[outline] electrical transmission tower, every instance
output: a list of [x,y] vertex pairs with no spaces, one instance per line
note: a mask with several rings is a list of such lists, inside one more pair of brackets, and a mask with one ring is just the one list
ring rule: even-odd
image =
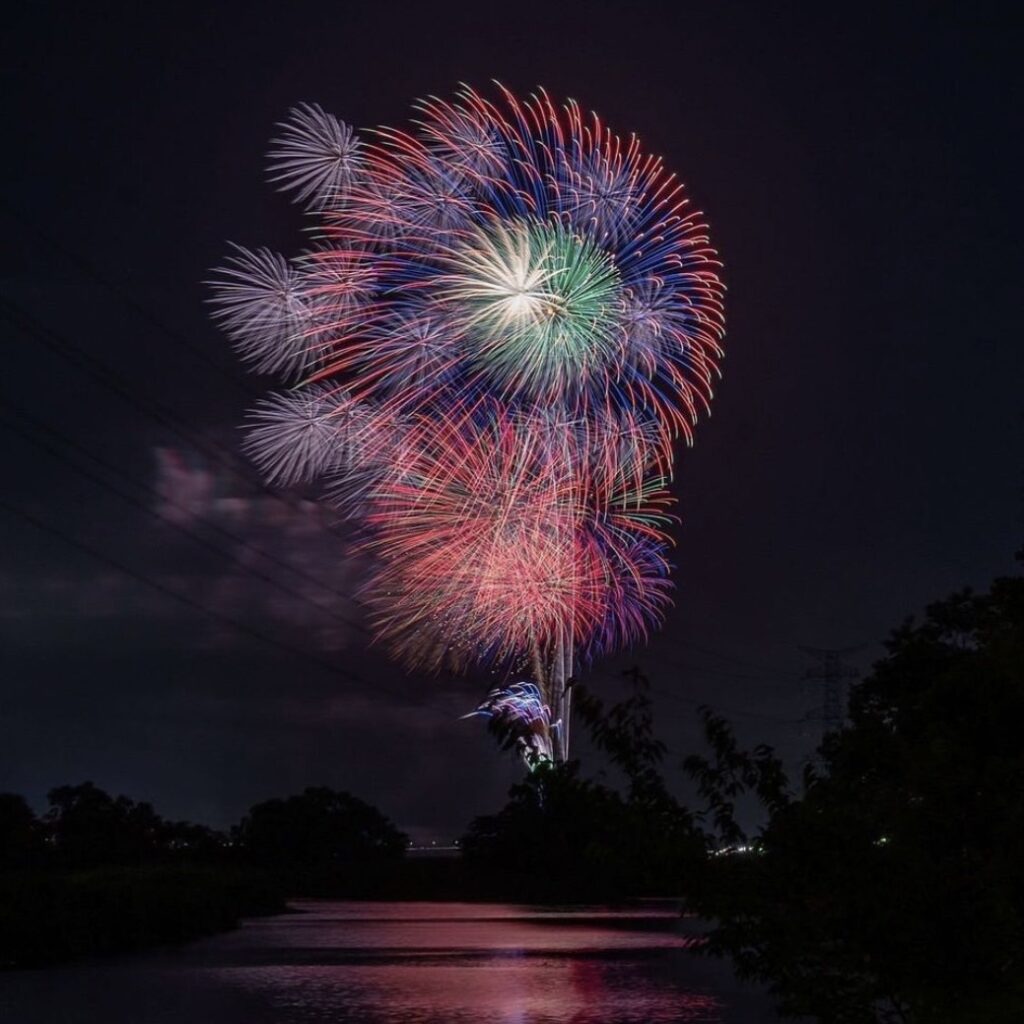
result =
[[820,702],[809,710],[802,721],[806,723],[816,723],[819,727],[819,740],[827,733],[841,728],[845,717],[846,698],[849,680],[856,678],[860,674],[857,668],[846,663],[845,659],[863,648],[857,647],[838,649],[823,649],[800,646],[801,651],[815,659],[817,663],[805,672],[803,678],[820,683]]

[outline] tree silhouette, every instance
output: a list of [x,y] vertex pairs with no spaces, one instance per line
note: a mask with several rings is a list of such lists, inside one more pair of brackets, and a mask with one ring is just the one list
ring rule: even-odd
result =
[[539,764],[522,783],[512,788],[508,804],[496,815],[477,817],[461,842],[468,862],[505,877],[525,895],[547,899],[609,899],[641,894],[669,894],[680,891],[686,865],[702,857],[703,841],[689,812],[669,793],[659,768],[666,749],[654,736],[648,682],[636,669],[632,671],[633,693],[625,700],[608,707],[582,687],[575,687],[575,709],[597,745],[624,774],[627,782],[624,793],[582,775],[579,762]]
[[788,799],[780,765],[767,747],[745,755],[719,718],[705,718],[715,760],[696,758],[687,763],[709,801],[720,838],[733,843],[742,834],[732,813],[731,800],[743,790],[759,791],[770,820],[747,854],[712,858],[691,895],[696,909],[719,922],[709,936],[710,950],[732,956],[742,974],[770,983],[787,1013],[812,1015],[823,1022],[913,1021],[925,1024],[995,1023],[1024,1020],[1024,744],[1024,577],[998,579],[986,594],[963,592],[931,606],[920,624],[909,622],[892,634],[887,655],[850,695],[850,726],[825,738],[821,771],[809,777],[803,799]]
[[161,847],[163,822],[149,803],[138,803],[124,796],[114,798],[88,781],[81,784],[60,786],[48,792],[50,809],[45,818],[55,857],[60,866],[86,868],[101,865],[138,864],[155,858]]
[[42,854],[44,847],[40,826],[34,814],[22,796],[8,793],[0,793],[0,870],[22,869],[32,866]]
[[380,811],[348,793],[324,787],[309,787],[301,794],[282,799],[269,800],[253,806],[233,832],[233,838],[243,856],[253,863],[266,868],[302,887],[337,884],[350,873],[382,862],[393,861],[403,856],[408,840]]

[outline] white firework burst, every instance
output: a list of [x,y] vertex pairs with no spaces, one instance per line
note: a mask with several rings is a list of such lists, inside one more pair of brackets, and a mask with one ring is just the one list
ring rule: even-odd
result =
[[507,159],[499,136],[480,115],[460,107],[452,107],[437,101],[429,100],[419,105],[424,119],[418,122],[423,136],[436,152],[452,167],[466,174],[483,178],[494,178],[507,169]]
[[251,422],[243,448],[270,483],[283,486],[311,481],[336,468],[357,460],[363,445],[361,438],[368,415],[367,411],[347,393],[329,385],[317,384],[288,392],[273,394],[259,402],[249,415]]
[[301,376],[310,368],[315,358],[309,335],[311,324],[310,305],[302,272],[283,257],[265,248],[254,251],[234,245],[236,252],[223,267],[214,269],[219,278],[207,282],[213,293],[210,302],[216,307],[212,315],[233,342],[241,357],[260,373],[281,373]]
[[272,140],[268,158],[268,171],[271,182],[278,183],[280,191],[293,191],[296,202],[304,202],[311,210],[325,210],[337,206],[342,202],[359,166],[361,145],[352,128],[315,104],[301,104],[290,110],[289,120],[278,124],[282,135]]

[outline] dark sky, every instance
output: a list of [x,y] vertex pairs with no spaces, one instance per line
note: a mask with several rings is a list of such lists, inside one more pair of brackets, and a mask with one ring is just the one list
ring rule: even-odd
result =
[[653,680],[663,736],[680,755],[697,743],[695,705],[707,701],[734,717],[743,738],[774,742],[794,763],[815,741],[799,720],[816,699],[800,676],[813,663],[797,648],[865,646],[850,662],[868,668],[889,628],[933,598],[1008,570],[1024,535],[1024,361],[1021,351],[1017,34],[985,5],[661,4],[333,4],[19,5],[4,29],[3,337],[0,616],[0,787],[40,799],[51,785],[85,779],[154,803],[165,814],[225,825],[256,800],[321,782],[361,794],[418,835],[453,835],[472,815],[497,808],[518,767],[497,755],[478,723],[460,721],[489,679],[411,678],[367,646],[352,594],[361,574],[326,518],[256,490],[235,453],[244,408],[269,382],[245,377],[204,311],[202,281],[233,241],[294,252],[302,246],[302,214],[262,180],[267,139],[293,103],[312,100],[358,127],[405,121],[413,98],[497,78],[520,93],[542,84],[556,97],[572,96],[668,159],[708,215],[729,288],[727,358],[714,412],[680,460],[676,608],[649,647],[594,666],[585,680],[609,698],[624,692],[618,672],[637,662]]

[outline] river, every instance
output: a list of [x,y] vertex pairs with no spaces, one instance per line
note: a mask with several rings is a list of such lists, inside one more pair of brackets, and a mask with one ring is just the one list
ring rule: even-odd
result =
[[81,962],[58,968],[0,974],[0,1020],[5,1024],[480,1024],[675,1024],[681,1022],[764,1024],[775,1019],[765,996],[736,982],[728,965],[693,954],[700,929],[680,917],[671,905],[653,904],[627,911],[598,908],[549,909],[500,904],[295,901],[287,914],[248,921],[238,930],[175,949]]

